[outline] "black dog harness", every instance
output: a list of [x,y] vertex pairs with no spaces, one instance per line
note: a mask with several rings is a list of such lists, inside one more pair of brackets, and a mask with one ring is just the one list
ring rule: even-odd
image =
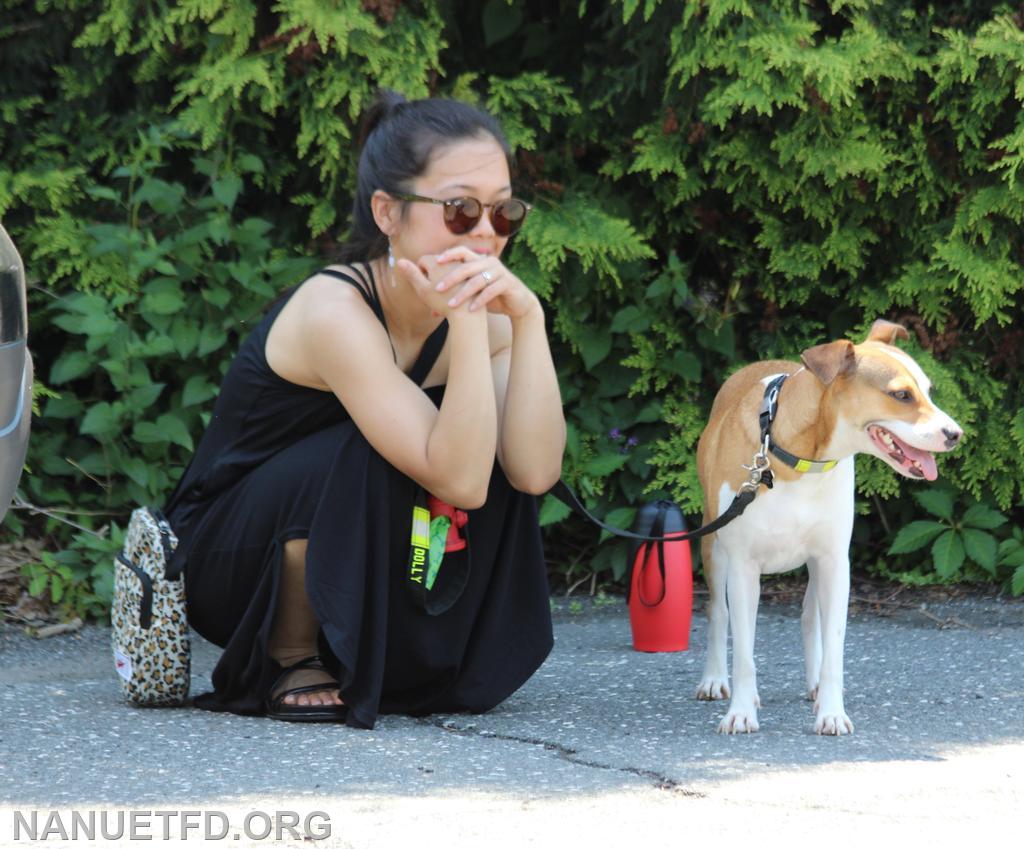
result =
[[[838,464],[839,460],[811,460],[800,458],[781,448],[771,437],[770,431],[778,410],[778,400],[782,385],[790,375],[780,374],[767,384],[759,416],[762,452],[769,452],[788,466],[799,472],[823,473],[832,470]],[[771,489],[770,471],[768,470],[769,478],[766,484]]]

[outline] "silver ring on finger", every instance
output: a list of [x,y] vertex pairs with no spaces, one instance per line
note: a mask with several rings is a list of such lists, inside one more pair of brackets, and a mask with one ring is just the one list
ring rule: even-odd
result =
[[485,282],[485,285],[489,285],[495,279],[492,273],[486,270],[485,270],[480,273],[482,278]]

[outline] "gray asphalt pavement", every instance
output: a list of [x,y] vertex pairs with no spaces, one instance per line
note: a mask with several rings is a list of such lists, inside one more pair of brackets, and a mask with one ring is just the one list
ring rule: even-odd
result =
[[[852,613],[847,640],[846,707],[857,728],[853,737],[823,738],[812,734],[812,706],[804,699],[798,608],[785,604],[762,604],[757,637],[761,732],[732,738],[715,733],[725,705],[693,700],[703,661],[706,620],[696,614],[690,651],[666,655],[634,652],[624,604],[556,604],[556,650],[534,678],[508,702],[486,715],[440,715],[422,719],[384,716],[372,732],[333,726],[307,726],[182,709],[135,710],[120,702],[105,627],[90,626],[75,634],[37,640],[11,625],[0,625],[0,846],[49,845],[137,845],[139,840],[240,845],[349,847],[414,846],[653,846],[755,840],[760,844],[824,838],[828,847],[852,845],[955,846],[985,842],[1024,826],[1024,605],[1020,601],[976,598],[880,614]],[[196,640],[193,692],[206,690],[218,650]]]

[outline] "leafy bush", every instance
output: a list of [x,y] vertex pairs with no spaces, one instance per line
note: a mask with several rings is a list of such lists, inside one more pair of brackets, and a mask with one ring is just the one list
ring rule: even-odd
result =
[[980,503],[972,503],[957,518],[954,498],[946,489],[938,488],[914,494],[916,499],[934,519],[913,521],[901,528],[889,549],[889,554],[905,554],[919,551],[930,544],[934,573],[928,574],[919,568],[903,575],[903,579],[917,583],[931,583],[937,581],[950,581],[967,577],[995,580],[999,566],[1016,566],[1012,582],[1015,594],[1020,594],[1024,573],[1024,560],[1020,555],[1019,537],[1006,539],[1002,546],[993,532],[1006,524],[1007,520],[1001,513]]
[[[1019,107],[1024,51],[1021,14],[1007,4],[854,0],[627,0],[530,3],[417,0],[185,0],[170,7],[131,0],[0,0],[0,215],[23,251],[32,281],[31,330],[42,396],[21,493],[50,517],[11,511],[8,528],[47,537],[53,555],[30,570],[34,589],[75,610],[99,614],[109,593],[109,554],[134,502],[161,500],[183,469],[231,354],[270,298],[311,270],[343,234],[352,186],[356,119],[380,84],[417,96],[441,93],[481,102],[499,113],[518,152],[519,178],[537,209],[508,261],[547,302],[570,428],[565,474],[596,514],[626,526],[641,502],[668,494],[698,520],[695,445],[717,386],[741,363],[769,357],[795,358],[803,348],[837,336],[860,339],[877,316],[903,322],[913,333],[908,348],[935,380],[934,398],[967,430],[964,446],[940,462],[946,487],[924,496],[874,459],[858,459],[860,518],[854,552],[857,567],[909,581],[994,580],[1022,593],[1024,421],[1019,373],[1024,360],[1021,319],[1024,120]],[[565,584],[619,580],[626,550],[545,501],[549,551]],[[912,552],[907,531],[937,506],[949,498],[943,529]],[[75,535],[53,516],[74,516]]]
[[[179,149],[187,149],[187,137],[151,126],[134,151],[132,164],[113,169],[110,185],[92,185],[85,191],[93,205],[94,224],[63,215],[46,222],[57,243],[85,243],[84,262],[104,267],[84,277],[97,280],[39,306],[35,318],[44,328],[40,335],[45,347],[58,327],[60,352],[39,374],[57,394],[43,401],[32,437],[33,468],[22,483],[30,501],[84,512],[86,521],[98,515],[122,522],[133,504],[159,504],[179,477],[209,416],[209,408],[232,353],[277,290],[313,270],[312,260],[289,257],[269,239],[274,226],[264,219],[233,214],[246,179],[263,171],[260,160],[251,155],[238,158],[235,171],[193,150],[192,171],[207,178],[201,195],[172,179],[175,168],[162,161],[162,152],[176,141]],[[30,570],[30,593],[49,588],[51,600],[79,613],[96,614],[110,605],[110,559],[122,536],[115,525],[107,546],[85,531],[73,536],[69,546]]]

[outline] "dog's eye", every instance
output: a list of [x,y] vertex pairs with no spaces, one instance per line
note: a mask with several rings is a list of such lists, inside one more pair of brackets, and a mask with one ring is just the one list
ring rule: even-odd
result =
[[901,402],[908,402],[913,400],[913,393],[906,389],[902,390],[895,390],[888,393],[894,399]]

